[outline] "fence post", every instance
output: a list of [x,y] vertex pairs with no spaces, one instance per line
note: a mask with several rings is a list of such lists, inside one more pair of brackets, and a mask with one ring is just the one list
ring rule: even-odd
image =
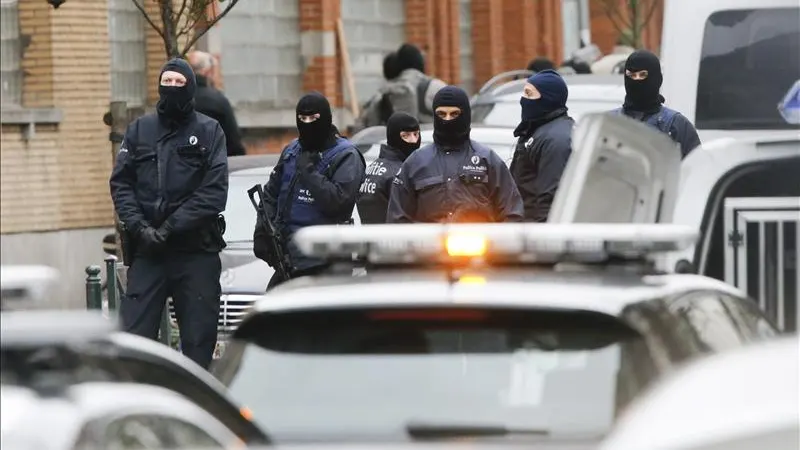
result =
[[102,290],[100,273],[102,269],[96,265],[90,265],[85,270],[87,275],[86,280],[86,305],[89,310],[102,308]]
[[161,323],[159,331],[159,340],[165,345],[172,348],[171,341],[172,337],[170,319],[168,302],[165,302],[164,309],[162,316]]
[[113,310],[116,311],[118,299],[119,298],[117,286],[118,287],[116,266],[117,264],[117,258],[113,255],[108,255],[105,259],[106,280],[107,292],[107,306],[110,317]]

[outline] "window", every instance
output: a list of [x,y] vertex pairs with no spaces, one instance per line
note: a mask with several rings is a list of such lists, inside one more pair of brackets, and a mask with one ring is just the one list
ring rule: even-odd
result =
[[742,346],[745,341],[739,330],[739,326],[735,323],[730,311],[723,302],[719,293],[711,291],[701,291],[688,294],[673,301],[671,308],[676,314],[686,319],[691,326],[691,331],[702,345],[705,352],[716,352]]
[[111,101],[126,101],[128,107],[144,106],[147,94],[146,63],[146,41],[145,28],[146,24],[140,12],[130,0],[109,0],[109,34],[111,58]]
[[800,8],[775,8],[771,9],[721,11],[710,15],[705,28],[699,72],[696,109],[696,127],[702,129],[790,129],[796,127],[785,122],[776,108],[790,88],[800,77]]
[[319,311],[255,317],[241,326],[218,367],[218,377],[226,384],[232,397],[253,411],[255,423],[263,425],[274,439],[288,442],[296,439],[325,441],[369,439],[406,440],[405,428],[409,423],[460,424],[469,423],[545,430],[552,435],[597,435],[608,431],[619,409],[644,388],[657,372],[640,335],[615,318],[596,313],[479,309],[471,310],[387,310]]
[[460,0],[459,5],[459,31],[460,35],[459,42],[460,73],[461,83],[461,87],[468,93],[474,93],[477,88],[474,85],[473,51],[472,42],[472,27],[471,0]]
[[18,0],[0,0],[0,83],[2,91],[1,98],[2,104],[13,104],[20,105],[22,100],[22,91],[21,48],[19,25]]
[[140,414],[127,416],[110,423],[105,430],[105,448],[112,450],[147,449],[162,449],[160,450],[191,448],[218,448],[222,445],[199,427],[174,417],[155,415]]

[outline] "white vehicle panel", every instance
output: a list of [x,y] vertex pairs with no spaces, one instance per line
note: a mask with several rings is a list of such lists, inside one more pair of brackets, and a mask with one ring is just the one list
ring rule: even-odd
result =
[[644,124],[620,115],[596,113],[584,117],[577,125],[573,132],[573,153],[566,167],[560,183],[562,188],[557,191],[548,218],[549,223],[589,222],[594,223],[670,223],[678,189],[680,165],[680,151],[669,137]]

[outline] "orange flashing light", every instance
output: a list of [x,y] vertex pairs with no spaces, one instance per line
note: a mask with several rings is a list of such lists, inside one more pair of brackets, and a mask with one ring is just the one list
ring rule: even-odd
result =
[[488,247],[486,237],[480,234],[452,234],[447,236],[445,244],[448,255],[452,257],[477,257],[485,255]]
[[242,417],[249,421],[253,421],[253,414],[251,410],[249,408],[245,407],[241,407],[240,409],[240,413]]

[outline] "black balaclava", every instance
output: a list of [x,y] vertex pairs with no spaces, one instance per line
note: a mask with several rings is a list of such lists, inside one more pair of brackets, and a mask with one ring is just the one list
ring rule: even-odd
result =
[[398,150],[407,156],[420,147],[421,143],[421,138],[415,143],[410,143],[405,141],[400,137],[400,133],[404,131],[420,131],[420,126],[418,121],[415,117],[403,112],[395,112],[388,120],[386,125],[387,139],[387,144],[392,148]]
[[396,52],[391,52],[384,57],[383,64],[383,74],[384,78],[388,81],[392,80],[401,74],[398,68],[397,56]]
[[[157,104],[157,111],[159,118],[170,124],[175,124],[183,122],[194,110],[194,97],[196,89],[196,80],[195,75],[190,65],[184,59],[174,58],[165,63],[161,70],[159,77],[159,86],[158,90],[160,98]],[[164,86],[160,84],[161,77],[165,71],[172,71],[182,74],[186,79],[186,84],[183,86]]]
[[469,99],[465,91],[459,87],[450,85],[442,88],[436,94],[433,101],[433,108],[434,112],[439,107],[446,106],[460,108],[461,113],[457,118],[449,120],[445,120],[434,114],[434,130],[433,137],[436,144],[448,147],[458,147],[469,139],[471,122],[471,111]]
[[626,94],[624,108],[645,113],[658,111],[665,99],[659,94],[663,79],[661,69],[660,62],[657,56],[650,52],[645,50],[637,50],[628,57],[625,64],[625,70],[633,72],[647,70],[649,76],[643,80],[634,80],[624,74],[624,79]]
[[310,123],[304,123],[296,116],[296,122],[298,130],[300,145],[304,151],[323,151],[333,135],[332,113],[330,105],[328,101],[323,95],[318,92],[312,92],[303,96],[297,103],[296,110],[297,115],[308,115],[319,114],[321,117]]
[[556,71],[548,69],[533,75],[527,79],[527,82],[533,85],[538,90],[541,95],[539,99],[520,98],[521,112],[521,122],[537,121],[554,112],[562,109],[566,110],[566,104],[568,97],[568,89],[564,80]]
[[423,54],[416,46],[406,43],[401,46],[396,53],[397,53],[397,61],[398,71],[401,72],[408,69],[415,69],[425,74],[425,63]]

